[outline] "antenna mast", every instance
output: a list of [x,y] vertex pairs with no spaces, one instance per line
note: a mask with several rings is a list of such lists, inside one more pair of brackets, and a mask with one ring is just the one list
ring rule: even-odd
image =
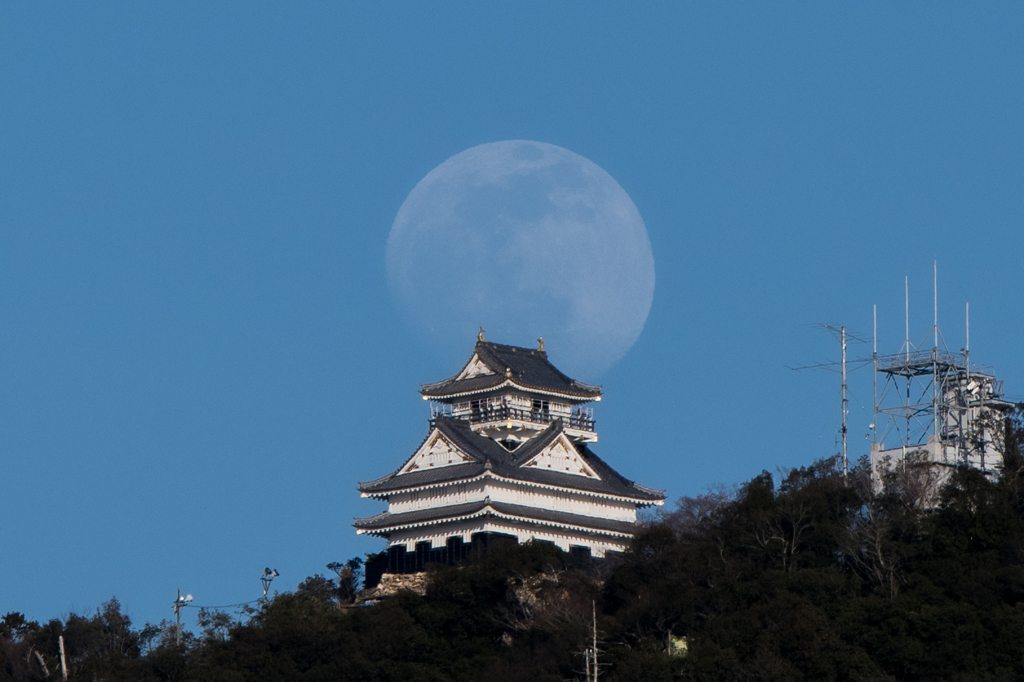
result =
[[846,330],[846,326],[841,326],[842,366],[842,381],[841,385],[842,397],[842,447],[843,471],[844,483],[848,475],[848,462],[847,441],[848,425],[847,427],[848,415],[847,369],[847,353]]
[[904,347],[906,354],[906,359],[908,363],[910,359],[909,322],[909,290],[908,275],[905,274],[905,340]]
[[938,313],[937,270],[937,258],[933,262],[933,338],[932,361],[933,376],[932,380],[933,424],[933,435],[937,443],[942,443],[942,435],[940,429],[940,402],[944,397],[939,389],[940,383],[938,358],[939,350],[938,338],[939,334],[937,317]]
[[938,297],[937,284],[937,258],[933,262],[933,335],[933,349],[938,350],[939,333],[938,320],[938,305],[937,301]]
[[878,399],[878,351],[877,308],[877,304],[873,304],[873,351],[872,355],[873,371],[873,409],[872,422],[870,426],[872,430],[872,443],[877,445],[878,441],[877,435],[878,411],[879,406]]
[[970,319],[969,302],[965,302],[965,341],[964,358],[967,378],[969,384],[971,371],[969,359],[970,355]]
[[[842,416],[841,439],[841,452],[844,483],[847,481],[849,468],[848,451],[848,426],[849,406],[847,372],[847,352],[848,338],[860,343],[865,343],[866,341],[848,332],[844,324],[838,327],[826,324],[817,324],[816,326],[827,331],[840,340],[841,346],[841,361],[800,367],[790,368],[796,370],[815,369],[828,369],[833,372],[838,363],[841,374],[841,408]],[[854,361],[858,368],[867,363],[867,359],[859,359]],[[873,359],[877,367],[877,351]]]
[[[909,367],[910,361],[910,351],[911,347],[909,339],[909,290],[908,275],[905,273],[905,342],[904,346],[906,355],[906,363]],[[903,445],[902,450],[901,461],[904,465],[906,461],[906,443],[910,440],[911,418],[911,414],[909,410],[905,413],[906,424],[905,425],[906,431],[903,438]],[[911,380],[907,376],[906,383],[906,404],[911,404]]]

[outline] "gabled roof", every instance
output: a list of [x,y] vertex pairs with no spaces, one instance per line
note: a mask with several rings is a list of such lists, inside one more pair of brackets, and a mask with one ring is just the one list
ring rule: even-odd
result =
[[[582,383],[568,377],[551,364],[545,351],[505,345],[479,340],[470,359],[456,375],[443,381],[423,385],[420,392],[426,397],[442,401],[494,389],[506,385],[514,386],[529,392],[537,392],[564,397],[574,402],[587,402],[598,399],[602,393],[600,387]],[[483,373],[484,367],[491,373]]]
[[632,499],[642,503],[659,503],[665,498],[664,491],[654,490],[639,485],[621,476],[589,449],[586,443],[571,443],[580,457],[597,477],[584,476],[536,467],[523,467],[564,432],[562,420],[556,420],[545,430],[511,452],[495,441],[472,430],[466,421],[441,417],[436,419],[428,439],[439,433],[470,460],[464,463],[417,469],[401,474],[409,460],[394,472],[377,480],[360,484],[359,489],[365,496],[386,497],[398,491],[465,481],[488,475],[539,485]]
[[398,529],[453,522],[484,516],[493,516],[513,521],[570,528],[606,534],[629,536],[636,532],[636,523],[536,508],[527,506],[493,501],[487,499],[453,506],[425,509],[395,514],[386,511],[373,517],[357,519],[353,525],[362,533],[384,534]]

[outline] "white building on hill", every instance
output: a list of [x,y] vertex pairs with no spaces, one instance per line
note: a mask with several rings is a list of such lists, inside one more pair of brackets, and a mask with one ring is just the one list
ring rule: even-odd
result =
[[584,405],[601,399],[601,389],[566,377],[548,361],[542,342],[537,350],[486,342],[481,332],[471,358],[455,377],[422,387],[421,395],[432,403],[429,433],[419,447],[397,470],[377,480],[359,484],[362,496],[388,502],[387,511],[355,522],[356,531],[389,539],[387,573],[421,572],[427,563],[458,563],[474,544],[486,544],[501,537],[552,542],[564,550],[602,558],[607,552],[624,550],[633,536],[638,508],[663,504],[665,492],[646,488],[622,477],[590,449],[597,439],[592,412]]

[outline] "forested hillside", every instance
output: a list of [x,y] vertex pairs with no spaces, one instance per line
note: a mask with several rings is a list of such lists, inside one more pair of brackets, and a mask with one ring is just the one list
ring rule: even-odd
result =
[[847,482],[834,458],[774,476],[764,473],[736,489],[680,500],[677,506],[644,526],[630,551],[617,558],[585,564],[549,545],[493,546],[460,568],[433,568],[425,596],[404,593],[371,606],[350,606],[351,587],[317,575],[251,613],[201,613],[201,632],[187,634],[178,648],[171,623],[135,627],[113,599],[93,614],[36,624],[9,612],[0,626],[0,680],[60,679],[59,635],[65,640],[70,680],[245,680],[542,681],[583,680],[595,608],[601,680],[1024,680],[1024,483],[1019,452],[1020,429],[1014,421],[1002,480],[990,480],[972,470],[957,471],[940,492],[930,491],[930,470],[914,461],[893,467],[882,487],[872,486],[866,462],[853,469]]

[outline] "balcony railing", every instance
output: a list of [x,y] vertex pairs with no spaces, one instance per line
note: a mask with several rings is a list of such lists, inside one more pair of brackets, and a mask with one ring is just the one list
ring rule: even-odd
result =
[[507,406],[498,406],[486,409],[474,410],[468,413],[454,413],[446,416],[467,420],[471,423],[479,423],[508,421],[512,420],[540,424],[549,424],[556,419],[562,419],[567,428],[594,432],[595,420],[590,416],[579,413],[573,413],[569,415],[554,413],[546,410],[524,409]]

